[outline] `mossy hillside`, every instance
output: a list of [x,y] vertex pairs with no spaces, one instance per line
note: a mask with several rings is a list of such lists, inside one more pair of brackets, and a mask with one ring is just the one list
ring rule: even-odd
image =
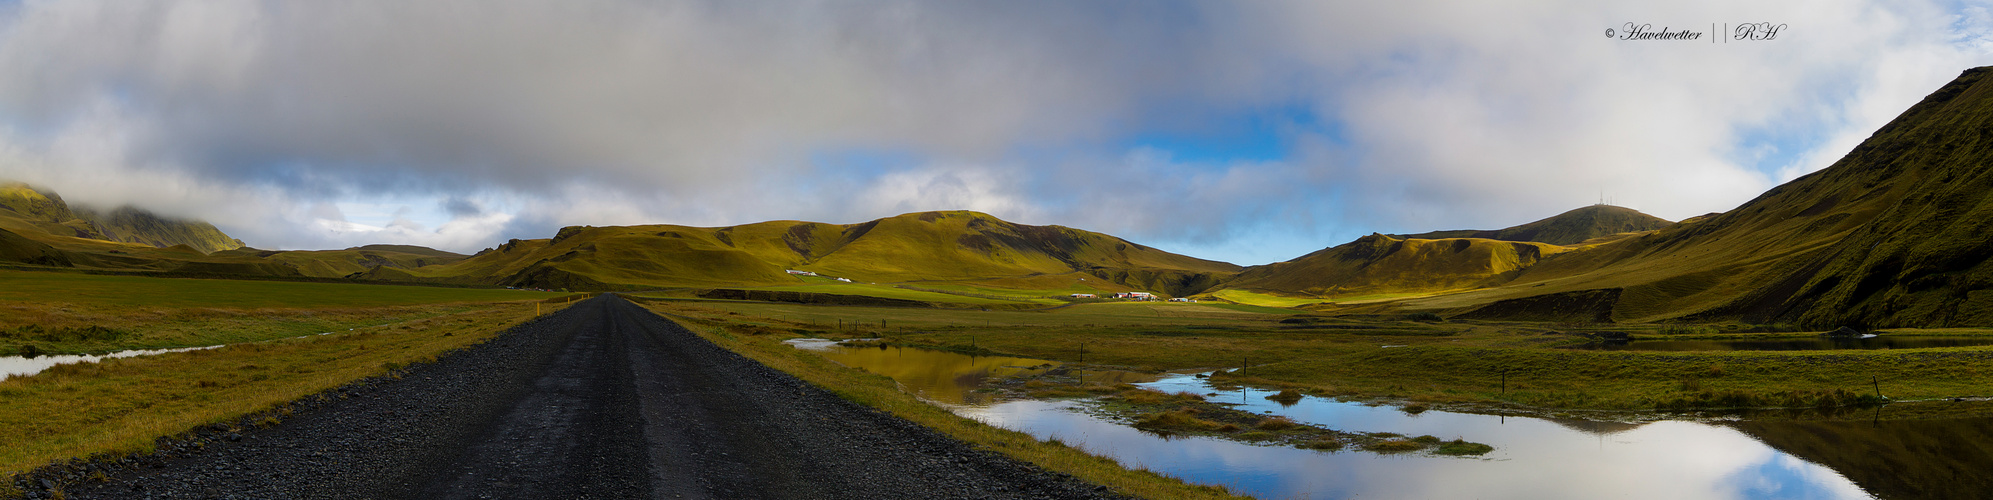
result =
[[1628,208],[1601,204],[1575,209],[1541,220],[1498,230],[1464,230],[1440,231],[1395,237],[1414,239],[1479,238],[1507,241],[1525,241],[1567,246],[1617,234],[1657,230],[1673,224],[1669,221]]
[[138,244],[161,248],[184,244],[203,253],[239,248],[244,245],[206,222],[162,217],[142,209],[126,206],[105,212],[70,206],[57,194],[18,183],[0,182],[0,218],[10,218],[49,234]]
[[423,247],[395,245],[379,245],[374,248],[358,247],[341,250],[293,251],[265,251],[247,247],[210,254],[211,257],[236,257],[289,266],[305,276],[327,278],[344,277],[367,273],[377,268],[399,269],[404,270],[455,263],[469,257]]
[[956,282],[1066,275],[1079,272],[1162,285],[1208,286],[1239,267],[1172,254],[1104,235],[1062,227],[1017,225],[975,212],[925,212],[848,225],[784,221],[715,228],[662,225],[614,227],[570,227],[548,240],[516,240],[452,265],[409,271],[413,279],[488,281],[545,288],[601,286],[624,289],[687,286],[799,284],[802,279],[785,273],[792,268],[869,283]]
[[179,219],[164,217],[145,210],[129,206],[123,206],[107,211],[100,211],[83,208],[74,209],[79,218],[97,229],[104,239],[129,243],[138,243],[161,248],[184,245],[202,253],[233,249],[244,246],[242,241],[229,236],[211,224],[204,221]]
[[1548,256],[1568,251],[1565,247],[1541,243],[1464,238],[1432,240],[1395,238],[1374,233],[1349,243],[1315,252],[1293,260],[1251,268],[1224,284],[1225,288],[1328,299],[1340,296],[1439,291],[1478,287],[1500,281]]
[[[1982,228],[1993,219],[1993,212],[1982,210],[1993,182],[1979,166],[1993,153],[1993,141],[1969,132],[1993,123],[1993,87],[1983,81],[1988,68],[1972,69],[1911,108],[1832,166],[1773,189],[1734,210],[1622,243],[1627,257],[1569,277],[1525,274],[1514,283],[1545,282],[1545,292],[1614,287],[1627,289],[1617,317],[1638,320],[1677,317],[1799,322],[1813,325],[1938,326],[1993,321],[1979,316],[1986,307],[1971,298],[1985,276]],[[1545,271],[1559,259],[1546,259]]]
[[376,268],[408,269],[454,262],[464,257],[431,249],[408,246],[319,251],[268,251],[242,247],[205,253],[202,249],[182,243],[161,247],[146,243],[134,243],[42,231],[29,221],[0,216],[0,262],[48,267],[159,273],[186,276],[246,276],[288,278],[338,278],[365,274]]

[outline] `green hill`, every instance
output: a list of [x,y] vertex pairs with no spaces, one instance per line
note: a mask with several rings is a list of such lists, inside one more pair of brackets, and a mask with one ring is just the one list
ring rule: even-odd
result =
[[372,245],[342,250],[314,251],[264,251],[244,246],[206,222],[162,218],[139,208],[125,207],[102,213],[70,206],[58,194],[17,183],[0,184],[0,238],[0,262],[71,268],[152,272],[187,275],[338,278],[366,273],[377,268],[408,269],[459,262],[468,256],[423,247],[402,245]]
[[451,265],[408,271],[377,271],[368,276],[374,279],[485,282],[537,288],[626,289],[683,286],[787,285],[802,282],[787,270],[807,271],[866,283],[959,282],[1024,279],[1060,275],[1086,276],[1167,293],[1193,293],[1239,271],[1238,266],[1168,253],[1107,235],[1063,227],[1019,225],[973,211],[915,213],[849,225],[791,221],[779,221],[715,228],[663,225],[565,228],[549,240],[514,240]]
[[411,245],[371,244],[345,249],[349,251],[360,251],[389,252],[424,256],[443,259],[460,260],[469,256],[465,255],[421,246]]
[[1539,242],[1560,245],[1572,245],[1596,238],[1624,233],[1654,230],[1669,226],[1672,222],[1628,208],[1601,204],[1571,210],[1558,215],[1526,224],[1498,230],[1457,230],[1393,236],[1402,239],[1478,238],[1507,241]]
[[1412,239],[1373,234],[1348,243],[1318,251],[1293,260],[1249,268],[1223,287],[1322,298],[1434,292],[1497,285],[1548,256],[1567,251],[1565,247],[1543,243],[1506,241],[1474,238]]
[[376,269],[411,269],[429,266],[437,266],[463,261],[467,256],[418,246],[402,245],[369,245],[341,250],[281,251],[260,250],[247,247],[211,254],[213,258],[242,259],[288,267],[305,276],[325,278],[346,277],[358,277]]
[[161,248],[185,245],[205,254],[242,247],[242,242],[233,238],[206,222],[164,218],[145,210],[129,206],[120,207],[105,213],[68,205],[55,193],[36,189],[20,183],[0,183],[0,221],[0,226],[17,232],[26,231],[89,239],[140,244]]

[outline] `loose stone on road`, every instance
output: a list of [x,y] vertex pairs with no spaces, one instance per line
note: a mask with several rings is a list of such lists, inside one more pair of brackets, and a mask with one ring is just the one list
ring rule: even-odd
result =
[[613,295],[604,295],[507,331],[491,341],[410,370],[399,379],[378,379],[334,391],[335,400],[297,415],[283,424],[199,449],[164,449],[143,468],[113,473],[109,481],[71,486],[69,498],[1120,498],[1099,487],[974,448],[911,422],[856,404],[704,341],[675,323]]

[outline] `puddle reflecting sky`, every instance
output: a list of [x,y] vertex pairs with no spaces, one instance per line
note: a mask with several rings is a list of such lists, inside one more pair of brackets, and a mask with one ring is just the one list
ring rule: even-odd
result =
[[[895,378],[908,390],[969,417],[1046,439],[1054,438],[1126,464],[1263,498],[1789,499],[1870,498],[1870,491],[1887,498],[1980,498],[1993,487],[1993,425],[1993,418],[1850,421],[1804,421],[1756,420],[1716,423],[1665,421],[1642,424],[1484,415],[1430,411],[1411,416],[1392,406],[1369,406],[1311,397],[1289,407],[1263,398],[1272,392],[1249,389],[1219,391],[1190,375],[1173,375],[1139,385],[1168,392],[1219,393],[1207,399],[1256,413],[1276,414],[1340,430],[1459,438],[1495,446],[1495,451],[1477,458],[1377,454],[1357,451],[1326,452],[1249,444],[1206,437],[1163,438],[1074,410],[1082,402],[1029,400],[992,403],[971,390],[983,379],[1036,371],[1047,362],[1023,358],[979,357],[920,349],[839,347],[828,341],[790,341],[839,362]],[[1984,415],[1962,409],[1956,415]]]
[[794,339],[786,342],[797,347],[814,351],[834,361],[895,379],[905,391],[929,400],[953,405],[986,404],[989,396],[974,391],[987,380],[1031,373],[1040,373],[1059,364],[1043,360],[1009,357],[973,356],[941,351],[895,347],[848,347],[836,345],[835,341],[816,339]]
[[[1495,451],[1481,458],[1467,458],[1318,451],[1255,445],[1204,437],[1166,439],[1075,411],[1075,402],[1017,401],[984,408],[960,407],[957,413],[1044,438],[1054,437],[1133,467],[1143,467],[1200,483],[1220,485],[1262,498],[1585,498],[1660,499],[1871,498],[1860,488],[1834,471],[1775,450],[1745,434],[1726,427],[1683,421],[1597,426],[1532,418],[1504,417],[1431,411],[1412,416],[1387,406],[1373,407],[1310,397],[1289,408],[1261,398],[1271,392],[1246,390],[1243,409],[1262,414],[1267,411],[1340,430],[1462,438],[1495,446]],[[1167,391],[1213,392],[1198,379],[1180,375],[1145,385]],[[1241,391],[1229,391],[1210,400],[1238,403]]]

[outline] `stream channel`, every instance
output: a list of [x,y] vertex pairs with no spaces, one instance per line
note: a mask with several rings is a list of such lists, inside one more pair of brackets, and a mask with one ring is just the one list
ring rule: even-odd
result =
[[0,380],[21,376],[32,376],[56,365],[80,363],[95,363],[107,359],[123,358],[210,349],[222,347],[218,345],[214,346],[156,349],[140,349],[120,351],[99,355],[84,354],[78,355],[63,354],[59,355],[40,355],[32,357],[20,356],[10,356],[0,357]]
[[[58,365],[100,362],[104,360],[213,349],[224,347],[230,344],[204,346],[148,349],[134,349],[111,352],[103,354],[59,354],[28,356],[0,356],[0,381],[15,377],[29,377]],[[343,331],[335,331],[251,342],[269,342],[318,336],[332,335]],[[373,325],[375,326],[349,328],[343,332],[355,331],[363,328],[373,328],[386,325]]]
[[[1252,444],[1212,437],[1164,437],[1086,412],[1087,400],[994,400],[978,389],[987,381],[1056,368],[1058,362],[1014,357],[985,357],[901,347],[850,347],[812,338],[789,341],[845,365],[894,378],[906,391],[971,419],[1068,444],[1140,468],[1261,498],[1566,498],[1675,499],[1976,498],[1993,489],[1993,479],[1983,472],[1993,465],[1993,421],[1984,402],[1938,402],[1855,410],[1838,418],[1750,418],[1694,416],[1629,422],[1431,411],[1412,414],[1393,406],[1308,396],[1291,406],[1264,399],[1274,392],[1249,388],[1221,390],[1188,373],[1126,381],[1165,392],[1191,391],[1242,410],[1348,431],[1427,435],[1490,444],[1495,451],[1478,457],[1312,450]],[[1922,416],[1915,419],[1889,418],[1893,414]]]

